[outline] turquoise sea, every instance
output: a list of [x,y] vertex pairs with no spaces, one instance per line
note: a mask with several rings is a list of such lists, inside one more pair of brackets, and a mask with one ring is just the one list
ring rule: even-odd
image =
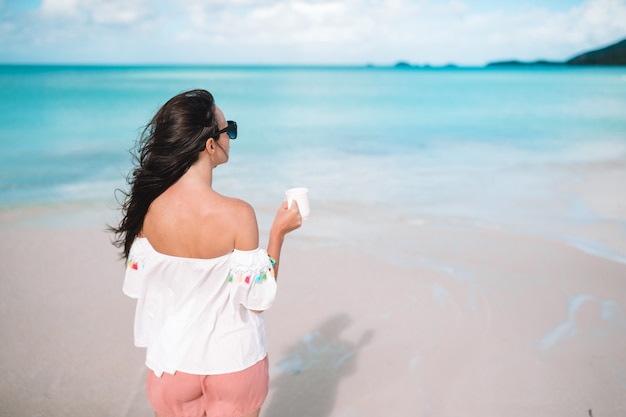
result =
[[[326,67],[168,67],[0,66],[0,210],[44,205],[105,202],[113,208],[115,187],[124,187],[124,178],[131,167],[130,151],[143,125],[168,98],[186,89],[203,88],[212,92],[227,118],[239,122],[239,138],[231,144],[231,161],[217,171],[214,185],[221,193],[241,197],[260,207],[273,207],[288,186],[309,186],[313,208],[386,207],[416,216],[446,216],[559,236],[589,222],[609,222],[618,240],[626,237],[626,213],[608,216],[571,191],[589,168],[600,166],[623,166],[626,159],[626,68],[418,68]],[[587,240],[582,244],[617,260],[626,258],[617,245]],[[579,239],[570,232],[566,238]]]

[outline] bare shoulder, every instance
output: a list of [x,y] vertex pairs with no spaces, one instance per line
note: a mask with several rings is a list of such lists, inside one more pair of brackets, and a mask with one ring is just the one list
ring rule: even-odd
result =
[[258,225],[255,212],[252,206],[248,203],[240,199],[232,198],[228,198],[228,200],[231,224],[235,232],[235,248],[241,250],[252,250],[257,248],[259,244],[259,238]]
[[252,220],[253,218],[256,223],[256,216],[253,208],[250,204],[243,200],[236,198],[228,197],[224,197],[225,203],[229,212],[233,216],[235,220],[239,222]]

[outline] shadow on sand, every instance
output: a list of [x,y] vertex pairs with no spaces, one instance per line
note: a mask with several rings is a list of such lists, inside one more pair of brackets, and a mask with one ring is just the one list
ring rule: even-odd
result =
[[263,407],[261,415],[267,417],[329,417],[335,405],[338,387],[342,378],[349,376],[356,370],[356,358],[358,351],[372,339],[372,331],[365,332],[357,343],[341,339],[341,333],[349,327],[351,320],[345,313],[331,317],[323,322],[316,331],[305,336],[296,344],[288,349],[283,359],[275,365],[281,373],[272,379],[270,387],[273,392],[270,402]]

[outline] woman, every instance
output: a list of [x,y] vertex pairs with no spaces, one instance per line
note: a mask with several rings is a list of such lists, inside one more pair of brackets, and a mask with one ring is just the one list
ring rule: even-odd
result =
[[193,90],[174,96],[156,114],[144,131],[140,141],[136,167],[128,179],[131,187],[123,205],[123,219],[115,229],[117,246],[122,248],[127,264],[123,290],[129,296],[137,299],[134,333],[136,346],[147,347],[146,364],[149,369],[147,381],[148,397],[157,416],[216,416],[223,417],[258,416],[268,390],[268,365],[262,311],[270,307],[274,299],[281,248],[286,234],[300,227],[302,220],[295,203],[289,208],[284,201],[272,224],[267,251],[259,247],[259,234],[254,210],[246,202],[218,194],[211,187],[213,168],[228,161],[231,140],[237,137],[237,124],[226,120],[209,91]]

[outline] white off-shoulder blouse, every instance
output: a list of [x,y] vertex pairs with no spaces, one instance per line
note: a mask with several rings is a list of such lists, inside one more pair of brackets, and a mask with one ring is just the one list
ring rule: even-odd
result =
[[229,373],[246,369],[265,357],[267,352],[263,314],[250,310],[267,310],[273,303],[277,288],[272,263],[266,251],[260,248],[252,251],[236,250],[219,258],[205,259],[174,257],[157,252],[146,238],[136,238],[131,247],[127,264],[123,288],[124,294],[137,299],[134,328],[134,341],[136,346],[146,348],[146,365],[160,377],[163,372],[173,374],[177,371],[193,374],[204,375]]

